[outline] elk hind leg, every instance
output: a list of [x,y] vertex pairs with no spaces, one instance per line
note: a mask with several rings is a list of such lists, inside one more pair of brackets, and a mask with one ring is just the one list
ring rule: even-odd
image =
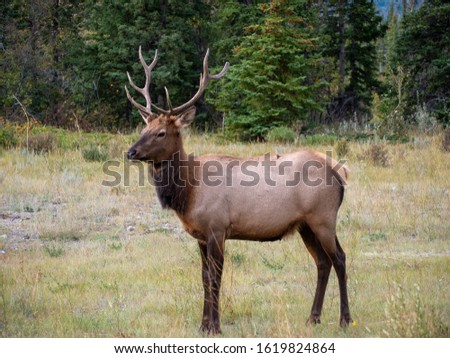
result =
[[304,224],[299,228],[299,232],[308,250],[316,263],[317,269],[317,281],[314,299],[310,315],[306,324],[319,324],[327,285],[332,265],[332,263],[329,257],[325,252],[320,243],[311,229],[308,225]]
[[330,259],[337,275],[340,295],[340,327],[347,327],[352,321],[350,313],[348,301],[347,284],[346,261],[346,257],[344,252],[338,241],[334,228],[330,229],[325,224],[312,229],[320,243],[323,249]]
[[341,304],[340,311],[341,311],[340,318],[340,327],[346,327],[353,322],[351,318],[348,301],[347,284],[346,261],[346,256],[343,250],[338,241],[337,236],[335,236],[336,247],[337,249],[336,253],[336,257],[333,262],[334,267],[338,276],[339,287],[340,291],[340,300]]

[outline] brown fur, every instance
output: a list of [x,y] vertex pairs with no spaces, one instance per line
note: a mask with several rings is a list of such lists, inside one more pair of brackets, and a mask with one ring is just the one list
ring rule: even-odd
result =
[[[259,241],[259,242],[280,240],[289,233],[298,230],[302,237],[318,268],[318,279],[317,288],[309,323],[319,323],[326,286],[331,267],[334,266],[338,275],[341,291],[341,325],[346,326],[351,320],[349,311],[346,284],[345,256],[335,236],[336,215],[343,198],[345,182],[348,175],[348,167],[338,167],[337,171],[333,170],[337,163],[320,153],[308,151],[272,156],[275,166],[271,169],[275,174],[279,165],[286,161],[292,164],[292,168],[300,171],[304,164],[313,163],[312,178],[327,180],[331,185],[308,186],[301,182],[296,187],[269,186],[263,182],[255,186],[246,188],[239,186],[239,179],[246,178],[242,171],[242,167],[247,160],[226,156],[216,155],[207,155],[199,157],[188,157],[183,148],[180,132],[182,126],[177,118],[157,118],[148,124],[137,143],[130,148],[130,153],[141,160],[152,161],[151,173],[155,181],[158,197],[163,208],[174,209],[188,233],[198,240],[202,253],[202,270],[206,270],[203,275],[208,278],[203,280],[205,292],[204,311],[201,329],[212,334],[220,332],[218,303],[223,260],[224,243],[226,239]],[[214,187],[208,186],[197,180],[203,176],[206,164],[211,161],[223,167],[223,184],[228,164],[236,162],[231,171],[232,186],[228,187],[224,184]],[[259,166],[255,170],[262,175],[263,171],[261,164],[266,157],[248,158]],[[162,130],[165,134],[164,138],[157,137]]]
[[188,207],[190,187],[184,183],[184,182],[180,177],[180,167],[176,164],[176,160],[172,160],[152,167],[152,176],[155,184],[157,195],[162,207],[172,209],[181,214],[185,214]]
[[[180,131],[191,124],[195,115],[194,103],[202,94],[209,80],[222,77],[227,71],[228,63],[218,75],[210,75],[208,68],[208,51],[204,61],[204,67],[199,89],[191,100],[179,107],[172,108],[167,90],[168,110],[157,109],[163,114],[158,115],[151,112],[152,105],[148,91],[151,70],[156,63],[157,54],[149,67],[145,62],[139,49],[139,56],[147,77],[145,88],[137,88],[130,79],[130,84],[147,99],[147,107],[143,106],[134,101],[127,90],[127,96],[138,109],[147,124],[140,139],[129,149],[128,158],[152,163],[151,173],[155,181],[157,194],[162,206],[174,210],[188,233],[198,240],[202,262],[202,279],[204,291],[203,315],[200,329],[210,334],[220,333],[219,298],[224,259],[225,241],[229,239],[259,241],[278,241],[287,234],[297,230],[315,261],[318,270],[316,291],[308,322],[310,324],[319,323],[327,284],[332,266],[337,274],[340,292],[340,325],[345,328],[351,321],[347,292],[346,258],[336,236],[337,213],[343,199],[344,187],[348,178],[349,170],[324,154],[311,151],[303,151],[272,156],[268,166],[266,157],[242,159],[219,155],[209,155],[198,157],[188,157],[184,151]],[[211,180],[209,166],[212,162],[220,173],[215,176],[220,180],[216,186]],[[249,182],[248,164],[253,167],[251,177],[260,179]],[[297,174],[301,174],[301,180],[297,180]]]

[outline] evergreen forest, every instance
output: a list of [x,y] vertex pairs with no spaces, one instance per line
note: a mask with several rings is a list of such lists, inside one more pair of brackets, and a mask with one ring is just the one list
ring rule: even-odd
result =
[[151,60],[157,48],[160,59],[153,72],[150,90],[153,102],[166,109],[164,86],[169,87],[174,105],[184,103],[196,92],[204,54],[209,47],[211,71],[220,69],[227,60],[232,64],[225,78],[210,85],[205,94],[197,104],[196,126],[199,130],[221,128],[228,135],[241,140],[264,140],[273,128],[286,127],[298,133],[309,133],[327,126],[351,122],[372,127],[382,135],[399,135],[407,126],[416,126],[425,121],[447,125],[449,121],[450,91],[450,3],[443,0],[269,0],[10,0],[1,2],[0,45],[0,119],[2,126],[32,120],[41,124],[73,129],[112,131],[134,128],[142,120],[125,96],[128,70],[138,86],[142,86],[145,76],[137,55],[140,45],[147,61]]

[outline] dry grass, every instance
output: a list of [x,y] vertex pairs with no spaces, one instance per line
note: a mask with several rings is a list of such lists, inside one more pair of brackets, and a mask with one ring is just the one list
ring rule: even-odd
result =
[[[129,186],[105,187],[100,184],[105,179],[100,162],[86,162],[82,156],[82,149],[64,151],[56,149],[44,155],[28,154],[21,150],[7,150],[0,155],[0,335],[6,337],[195,337],[200,323],[202,294],[199,256],[196,242],[185,234],[173,212],[161,210],[151,186],[138,187],[135,167]],[[347,159],[352,172],[345,199],[339,214],[338,234],[348,258],[350,304],[356,325],[344,331],[338,329],[339,301],[337,281],[333,272],[325,301],[322,324],[315,327],[305,327],[314,292],[316,269],[303,244],[297,236],[275,243],[227,242],[222,295],[222,328],[225,336],[318,337],[449,337],[450,209],[449,190],[450,156],[441,150],[441,137],[420,137],[407,144],[386,144],[390,162],[388,167],[374,166],[366,154],[371,144],[348,142]],[[218,153],[241,156],[297,150],[300,145],[224,143],[213,137],[186,134],[186,150],[197,154]],[[130,138],[116,136],[114,148],[126,148]],[[325,151],[333,146],[316,146],[318,150]]]

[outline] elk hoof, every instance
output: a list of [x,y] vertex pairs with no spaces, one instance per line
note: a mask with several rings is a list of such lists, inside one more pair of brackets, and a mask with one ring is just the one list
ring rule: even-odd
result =
[[220,328],[220,326],[216,325],[211,325],[209,330],[208,333],[210,335],[217,335],[222,334],[222,332]]
[[321,323],[320,318],[319,316],[311,315],[307,321],[307,323],[306,321],[307,326],[310,326],[314,325],[319,324]]
[[208,322],[202,322],[201,327],[200,325],[199,331],[200,331],[204,334],[213,336],[214,335],[222,334],[222,332],[219,324],[215,324]]
[[353,321],[350,316],[345,316],[347,317],[341,317],[340,322],[340,326],[341,328],[345,328],[349,326],[349,325],[354,322]]
[[202,323],[200,327],[199,328],[199,332],[206,333],[207,333],[209,328],[209,324],[207,323]]

